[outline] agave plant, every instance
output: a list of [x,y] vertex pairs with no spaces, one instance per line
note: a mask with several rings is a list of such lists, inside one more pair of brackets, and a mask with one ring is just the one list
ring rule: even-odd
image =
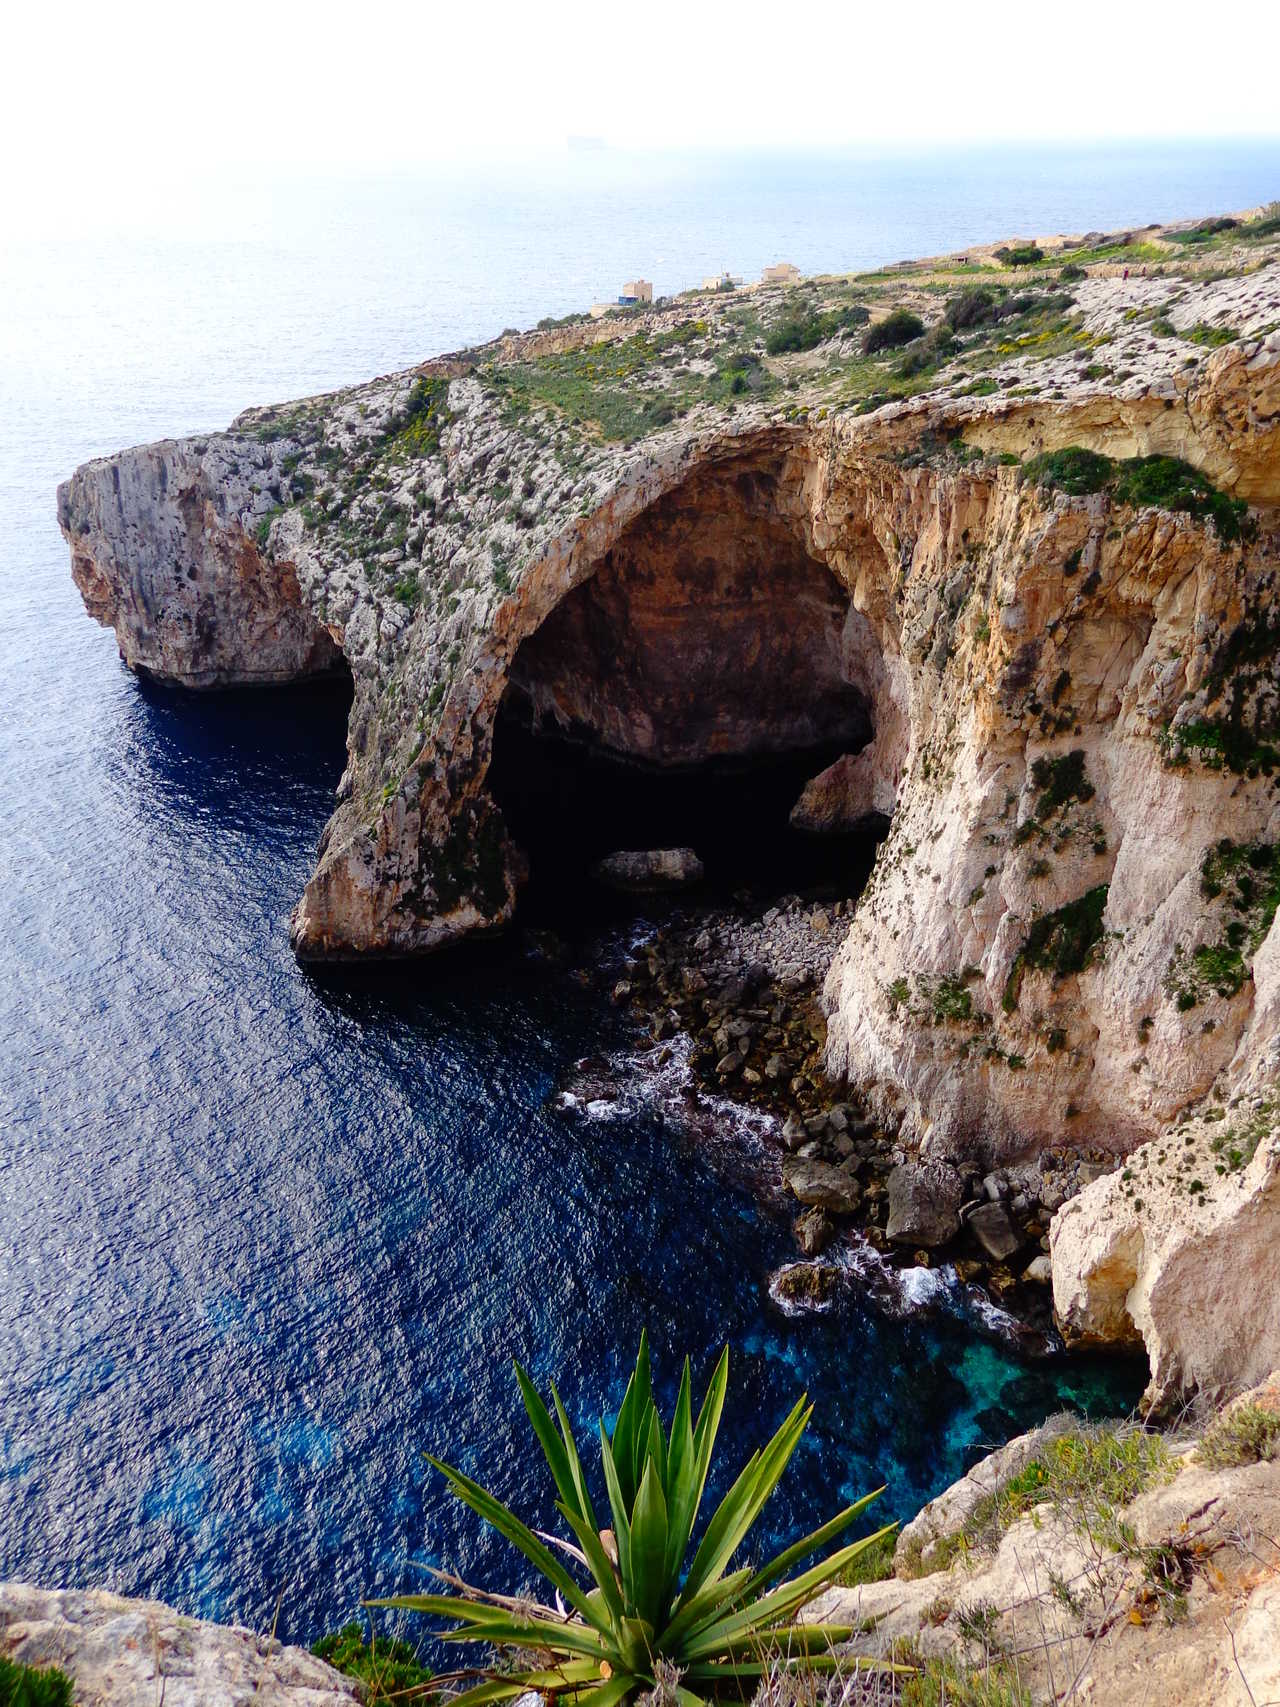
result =
[[[716,1509],[688,1560],[728,1384],[728,1349],[721,1355],[695,1421],[687,1358],[669,1434],[665,1432],[652,1393],[647,1341],[644,1337],[612,1434],[600,1423],[601,1458],[611,1526],[600,1526],[564,1406],[552,1385],[555,1422],[521,1366],[515,1368],[523,1401],[560,1495],[556,1505],[577,1544],[532,1530],[467,1475],[432,1458],[455,1495],[518,1548],[554,1590],[554,1604],[485,1592],[446,1572],[431,1573],[458,1592],[404,1596],[370,1603],[436,1615],[454,1621],[443,1641],[486,1644],[507,1660],[503,1670],[477,1668],[483,1680],[454,1699],[453,1707],[478,1707],[532,1690],[571,1701],[578,1707],[617,1707],[641,1690],[671,1707],[698,1707],[705,1699],[742,1691],[781,1666],[823,1670],[873,1663],[833,1653],[852,1634],[848,1626],[798,1621],[799,1612],[857,1556],[889,1533],[893,1525],[838,1549],[791,1578],[786,1574],[846,1531],[882,1489],[860,1499],[759,1567],[729,1568],[794,1452],[813,1410],[801,1397],[764,1449],[756,1451]],[[591,1576],[591,1587],[583,1587],[565,1557]]]

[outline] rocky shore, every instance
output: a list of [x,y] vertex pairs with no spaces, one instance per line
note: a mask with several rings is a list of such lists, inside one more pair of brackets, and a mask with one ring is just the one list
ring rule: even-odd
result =
[[[820,1308],[833,1300],[848,1272],[835,1258],[868,1246],[894,1268],[950,1269],[961,1287],[977,1287],[1011,1317],[1042,1337],[1053,1332],[1048,1226],[1052,1214],[1086,1185],[1118,1165],[1105,1151],[1082,1155],[1065,1146],[1044,1151],[1026,1164],[990,1168],[976,1154],[969,1163],[927,1160],[895,1130],[870,1118],[862,1101],[828,1076],[822,988],[856,896],[834,899],[788,894],[771,901],[745,891],[720,904],[687,900],[618,953],[605,952],[592,964],[591,979],[631,1020],[637,1061],[665,1067],[677,1039],[688,1038],[689,1079],[702,1094],[760,1114],[755,1129],[777,1165],[755,1181],[791,1214],[800,1259],[775,1276],[774,1296],[795,1309]],[[584,1108],[616,1093],[618,1065],[600,1056],[579,1062],[564,1091]]]

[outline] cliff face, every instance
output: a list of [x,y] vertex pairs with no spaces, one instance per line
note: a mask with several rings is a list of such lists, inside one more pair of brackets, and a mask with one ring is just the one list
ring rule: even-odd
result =
[[1160,1700],[1174,1707],[1255,1707],[1280,1689],[1280,1547],[1274,1538],[1280,1509],[1280,1464],[1274,1453],[1280,1426],[1280,1375],[1273,1375],[1222,1415],[1205,1418],[1170,1441],[1123,1428],[1078,1429],[1064,1416],[996,1451],[923,1509],[899,1536],[893,1578],[827,1592],[805,1615],[866,1630],[861,1651],[909,1659],[933,1675],[934,1699],[1054,1702],[1087,1700],[1096,1707],[1124,1707],[1136,1700]]
[[242,525],[260,492],[255,473],[278,487],[278,477],[268,454],[241,460],[216,439],[162,443],[129,451],[95,465],[99,477],[70,481],[59,490],[59,521],[72,546],[72,575],[91,616],[115,631],[122,658],[131,667],[192,688],[287,682],[340,667],[342,653],[305,604],[293,564],[265,556]]
[[[510,922],[526,866],[488,781],[499,712],[618,760],[657,768],[837,750],[796,801],[794,821],[818,831],[892,814],[892,827],[827,984],[830,1071],[854,1081],[913,1146],[1000,1162],[1054,1143],[1127,1153],[1215,1094],[1250,1095],[1277,1071],[1280,645],[1274,601],[1280,548],[1280,293],[1265,241],[1231,249],[1225,277],[1198,271],[1172,240],[1163,276],[1036,284],[940,272],[683,301],[637,319],[515,337],[330,397],[242,416],[227,434],[133,451],[83,467],[58,495],[76,578],[92,614],[114,626],[126,663],[194,686],[294,678],[345,660],[355,683],[346,773],[292,932],[304,957],[412,954]],[[1137,1270],[1099,1258],[1123,1296],[1105,1306],[1060,1293],[1063,1316],[1082,1333],[1155,1331]],[[896,305],[933,324],[907,348],[865,353],[863,325]],[[1112,1247],[1130,1249],[1148,1202],[1111,1179]],[[1202,1357],[1173,1355],[1179,1383],[1216,1380]]]

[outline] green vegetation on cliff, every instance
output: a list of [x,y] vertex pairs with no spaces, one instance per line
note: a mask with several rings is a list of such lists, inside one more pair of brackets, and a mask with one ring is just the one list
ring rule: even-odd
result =
[[1109,886],[1097,885],[1077,899],[1041,916],[1034,921],[1015,959],[1003,996],[1005,1012],[1011,1012],[1017,1007],[1024,970],[1031,968],[1050,972],[1055,980],[1082,972],[1091,962],[1104,935],[1103,922]]
[[0,1707],[72,1707],[73,1691],[70,1679],[61,1670],[30,1667],[0,1656]]
[[516,1371],[525,1407],[559,1493],[558,1509],[578,1541],[574,1555],[593,1583],[589,1592],[551,1549],[509,1509],[460,1471],[431,1458],[455,1495],[514,1545],[576,1617],[568,1621],[553,1605],[487,1593],[441,1571],[432,1573],[457,1593],[410,1595],[375,1603],[451,1620],[442,1641],[482,1646],[508,1659],[507,1668],[483,1663],[472,1674],[482,1681],[455,1698],[455,1707],[479,1707],[535,1690],[590,1707],[618,1707],[641,1691],[660,1693],[690,1707],[704,1699],[742,1697],[764,1676],[856,1668],[858,1661],[832,1651],[854,1633],[850,1627],[797,1621],[803,1606],[889,1533],[889,1529],[839,1548],[792,1577],[793,1567],[829,1546],[861,1516],[876,1494],[858,1500],[759,1568],[729,1568],[799,1444],[812,1411],[802,1398],[725,1495],[695,1548],[692,1538],[710,1466],[728,1382],[728,1351],[722,1353],[695,1421],[687,1359],[670,1430],[664,1428],[652,1395],[647,1341],[644,1337],[612,1431],[600,1422],[601,1460],[611,1528],[600,1525],[566,1411],[552,1386],[555,1421],[520,1366]]
[[1222,541],[1235,543],[1248,532],[1248,504],[1219,491],[1206,476],[1190,464],[1175,457],[1155,455],[1119,460],[1074,445],[1034,457],[1024,464],[1025,473],[1042,486],[1061,490],[1075,497],[1104,491],[1116,503],[1134,507],[1156,507],[1189,514],[1198,520],[1211,522]]
[[360,1624],[352,1622],[315,1642],[312,1652],[335,1669],[358,1680],[364,1687],[364,1699],[368,1707],[395,1701],[412,1701],[428,1694],[433,1674],[419,1662],[417,1651],[411,1644],[402,1640],[372,1636],[366,1641]]

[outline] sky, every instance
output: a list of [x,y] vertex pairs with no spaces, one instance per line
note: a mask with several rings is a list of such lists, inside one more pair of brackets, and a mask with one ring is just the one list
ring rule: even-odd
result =
[[175,0],[44,0],[15,8],[7,21],[0,91],[1,192],[12,207],[53,193],[110,194],[234,166],[410,167],[424,161],[553,158],[571,135],[629,148],[911,146],[1029,140],[1280,134],[1280,5],[1225,0],[1209,12],[1174,0],[1070,0],[1070,4],[880,4],[810,0],[804,7],[690,0],[547,0],[516,5],[492,0],[314,0],[305,6],[269,0],[223,0],[197,7]]

